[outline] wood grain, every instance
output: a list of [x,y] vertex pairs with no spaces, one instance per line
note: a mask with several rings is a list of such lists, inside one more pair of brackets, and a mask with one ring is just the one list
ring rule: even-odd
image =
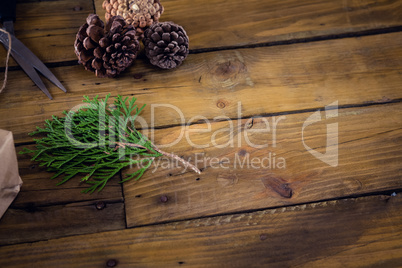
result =
[[[239,0],[226,1],[216,0],[186,0],[182,1],[166,0],[162,2],[165,10],[161,17],[161,21],[173,21],[183,26],[189,35],[191,49],[217,48],[231,46],[241,46],[260,43],[291,40],[346,33],[397,26],[401,26],[402,15],[399,11],[402,7],[402,2],[385,0],[377,1],[342,1],[320,0],[309,0],[301,2],[294,0],[279,1],[271,0],[251,0],[246,2]],[[103,17],[105,12],[101,7],[103,0],[95,0],[96,10],[99,15]]]
[[400,209],[402,200],[400,194],[396,196],[378,196],[314,203],[243,214],[227,215],[125,230],[86,235],[4,247],[0,248],[0,266],[5,267],[32,267],[32,264],[38,264],[42,267],[106,267],[107,263],[115,262],[118,267],[159,267],[163,266],[216,267],[259,267],[268,265],[272,267],[372,267],[378,266],[396,267],[402,262],[402,214]]
[[[402,188],[402,169],[400,164],[402,159],[402,128],[398,123],[402,117],[402,103],[359,108],[342,109],[337,111],[338,115],[321,112],[322,120],[305,127],[305,122],[310,122],[313,112],[221,122],[199,124],[188,127],[178,127],[156,130],[154,134],[156,145],[171,145],[163,150],[175,153],[202,169],[202,174],[198,175],[180,164],[168,159],[157,159],[141,180],[124,183],[127,225],[134,226],[228,213],[288,205]],[[310,151],[331,156],[339,162],[324,162],[322,156],[314,156]],[[327,143],[327,137],[337,137],[339,141]],[[136,167],[126,173],[131,173]]]
[[[23,185],[19,194],[0,221],[0,246],[9,244],[30,242],[72,235],[119,229],[125,228],[125,215],[121,185],[117,182],[121,179],[118,175],[112,179],[102,192],[91,194],[80,193],[86,186],[79,183],[79,178],[74,178],[62,185],[56,187],[57,179],[49,180],[53,173],[46,172],[44,167],[39,167],[37,163],[30,160],[30,155],[18,155],[19,172],[23,181]],[[101,206],[106,203],[105,209],[97,210],[96,205],[99,201]],[[17,148],[17,153],[24,147],[32,148],[32,146],[22,146]]]
[[[399,26],[401,26],[402,15],[398,12],[402,7],[400,1],[387,0],[373,1],[346,1],[312,0],[300,2],[295,0],[279,1],[261,1],[253,0],[246,3],[240,0],[232,1],[213,0],[206,2],[202,0],[170,1],[163,1],[165,11],[160,20],[164,21],[173,21],[184,26],[188,33],[191,41],[191,49],[199,49],[249,45],[251,44],[299,39],[348,33]],[[75,36],[79,28],[85,21],[88,14],[95,12],[91,1],[29,1],[19,2],[17,6],[16,36],[44,62],[58,62],[76,60],[73,47]],[[104,19],[104,11],[101,7],[103,0],[95,0],[96,13]],[[5,51],[1,50],[0,59],[5,59]],[[0,61],[0,66],[4,68],[4,62]]]
[[[220,116],[234,118],[319,108],[338,100],[340,105],[364,105],[368,103],[383,103],[402,98],[402,72],[402,33],[394,33],[363,37],[270,47],[221,51],[191,55],[178,70],[164,71],[151,67],[141,60],[119,79],[99,79],[79,66],[52,68],[53,72],[61,79],[68,91],[67,95],[46,82],[55,100],[49,101],[43,93],[33,85],[31,80],[21,71],[10,72],[8,85],[0,97],[0,127],[13,131],[16,143],[25,142],[32,140],[26,135],[53,115],[61,115],[62,110],[68,110],[82,103],[83,95],[104,97],[110,91],[114,97],[118,94],[125,96],[135,95],[138,99],[138,104],[148,104],[141,115],[150,128],[157,127],[193,123],[193,116],[203,116],[209,119]],[[166,103],[174,108],[164,107]],[[151,107],[154,107],[153,120]]]
[[41,207],[29,206],[22,208],[12,208],[8,209],[0,221],[0,246],[11,244],[32,242],[74,235],[84,234],[123,229],[125,228],[124,209],[124,202],[112,203],[105,201],[105,208],[101,210],[97,209],[97,202],[80,202],[68,204]]
[[[159,267],[163,266],[222,267],[398,267],[402,262],[402,167],[402,129],[400,124],[402,116],[402,0],[335,1],[326,0],[282,1],[162,0],[165,10],[161,20],[182,24],[189,35],[191,53],[179,69],[163,71],[150,65],[142,52],[132,67],[118,79],[100,79],[77,64],[73,46],[76,33],[89,13],[97,12],[103,18],[102,0],[84,1],[50,0],[46,1],[24,0],[17,3],[16,36],[45,62],[68,90],[67,95],[45,80],[55,100],[50,101],[12,61],[7,87],[0,96],[0,128],[13,131],[18,152],[33,141],[27,134],[48,119],[82,103],[83,95],[104,97],[107,93],[138,97],[138,104],[149,104],[141,115],[144,123],[136,125],[163,150],[175,153],[202,169],[200,176],[165,158],[158,158],[141,180],[128,182],[122,186],[117,182],[135,169],[126,170],[101,192],[90,195],[79,193],[85,187],[75,179],[61,186],[49,179],[52,175],[29,160],[29,156],[18,156],[21,177],[24,182],[21,192],[0,221],[0,267]],[[5,49],[0,49],[0,59],[5,59]],[[325,159],[325,153],[334,154]]]

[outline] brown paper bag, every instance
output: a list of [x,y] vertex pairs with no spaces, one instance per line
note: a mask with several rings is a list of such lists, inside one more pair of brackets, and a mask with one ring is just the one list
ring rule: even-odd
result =
[[19,192],[22,182],[18,172],[18,166],[12,133],[8,131],[2,130],[0,128],[0,219]]

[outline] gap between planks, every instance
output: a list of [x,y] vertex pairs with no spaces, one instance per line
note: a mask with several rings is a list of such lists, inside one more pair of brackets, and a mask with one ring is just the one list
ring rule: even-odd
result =
[[[394,27],[368,30],[348,33],[326,35],[303,38],[299,38],[280,41],[275,41],[269,42],[235,46],[209,47],[211,48],[190,49],[188,54],[196,54],[207,53],[230,50],[245,49],[254,48],[269,47],[289,45],[315,42],[332,40],[352,38],[368,36],[377,35],[400,32],[402,31],[402,26],[396,26]],[[54,62],[44,63],[49,68],[54,68],[72,66],[80,65],[77,60],[72,60],[68,61]],[[16,66],[11,66],[7,69],[10,71],[19,71],[23,69],[18,65]],[[0,72],[4,72],[5,68],[0,66]],[[145,59],[143,55],[139,55],[138,59]]]
[[324,203],[329,203],[333,204],[339,201],[345,201],[358,199],[365,198],[370,198],[374,197],[383,196],[387,198],[402,194],[402,187],[397,189],[390,190],[384,191],[375,191],[367,193],[333,198],[328,199],[316,200],[310,202],[306,202],[296,203],[289,205],[275,206],[257,209],[253,209],[237,211],[225,213],[212,214],[206,216],[192,217],[181,219],[164,221],[153,223],[139,225],[129,226],[128,227],[126,223],[126,229],[131,229],[170,224],[172,224],[193,221],[198,221],[211,218],[234,217],[238,215],[257,213],[267,214],[264,211],[274,211],[270,214],[273,214],[280,211],[283,212],[287,210],[291,210],[292,211],[299,207],[304,207],[302,208],[310,207],[315,208],[317,204]]
[[[285,47],[260,48],[209,53],[202,55],[193,55],[177,70],[168,73],[160,72],[140,62],[135,70],[130,71],[119,80],[98,80],[93,74],[83,71],[79,66],[54,69],[56,75],[64,74],[69,94],[53,90],[55,100],[51,102],[45,100],[41,91],[33,92],[32,83],[22,72],[16,72],[9,83],[9,87],[0,97],[7,101],[0,111],[1,126],[13,131],[15,142],[27,142],[26,133],[52,115],[59,115],[61,103],[68,110],[82,101],[82,94],[91,96],[107,94],[111,90],[125,96],[141,94],[141,102],[149,104],[141,115],[149,123],[151,119],[150,105],[159,104],[163,101],[175,106],[183,112],[185,122],[200,114],[207,119],[222,115],[229,118],[238,117],[238,104],[241,99],[242,110],[240,117],[303,110],[321,107],[337,99],[340,105],[362,105],[401,100],[401,95],[397,89],[400,84],[400,47],[398,42],[401,38],[400,32],[343,41],[324,41],[315,43],[292,45]],[[156,108],[157,111],[168,111],[157,115],[152,126],[175,125],[183,122],[172,109]],[[161,87],[160,81],[164,81],[166,85],[172,85],[165,88]],[[19,117],[19,124],[9,118]],[[385,42],[388,49],[380,49]],[[134,78],[141,72],[141,79]],[[200,94],[206,98],[197,98]]]
[[368,266],[381,263],[396,264],[400,258],[398,251],[400,247],[401,214],[398,208],[401,203],[401,195],[387,196],[373,196],[312,203],[236,215],[220,216],[125,230],[107,231],[94,234],[80,235],[29,243],[0,247],[0,254],[5,255],[0,260],[0,265],[5,266],[12,262],[15,267],[30,267],[31,263],[39,264],[43,267],[102,267],[110,260],[114,260],[121,267],[131,267],[135,265],[143,265],[159,267],[163,264],[171,266],[184,264],[197,267],[202,264],[217,267],[228,265],[239,267],[249,266],[250,263],[262,265],[271,264],[304,267],[322,267],[322,265],[356,264]]
[[[262,117],[269,118],[284,115],[290,115],[308,113],[325,110],[326,107],[317,107],[313,108],[289,111],[268,113],[261,113],[263,114],[245,116],[237,118],[226,118],[221,121],[232,120],[240,120],[251,119],[257,116]],[[375,106],[386,105],[398,103],[402,102],[402,98],[395,99],[381,102],[371,102],[359,104],[351,104],[339,105],[336,109],[341,110],[352,108],[359,108]],[[177,127],[183,127],[197,125],[201,125],[205,122],[195,121],[191,121],[193,122],[182,124],[173,124],[167,125],[157,126],[153,128],[145,128],[139,127],[136,129],[140,131],[145,130],[160,130],[172,128]],[[27,146],[37,144],[33,141],[31,142],[16,142],[15,147]],[[206,119],[215,122],[220,122],[212,119],[213,118],[208,118]]]

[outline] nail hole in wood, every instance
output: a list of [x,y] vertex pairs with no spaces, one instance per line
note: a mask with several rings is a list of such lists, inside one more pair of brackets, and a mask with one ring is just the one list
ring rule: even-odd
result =
[[166,195],[162,195],[160,198],[160,200],[163,204],[164,203],[168,202],[168,197]]
[[116,267],[118,262],[116,261],[118,260],[113,259],[109,259],[111,260],[108,260],[106,264],[108,268],[109,267]]

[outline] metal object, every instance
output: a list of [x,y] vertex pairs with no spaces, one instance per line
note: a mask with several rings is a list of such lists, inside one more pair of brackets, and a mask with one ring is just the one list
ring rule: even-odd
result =
[[[48,90],[39,76],[37,72],[38,71],[63,91],[66,92],[66,90],[60,82],[42,62],[20,41],[14,36],[14,30],[13,23],[15,20],[15,13],[16,1],[14,0],[10,1],[0,0],[0,19],[3,25],[3,29],[10,33],[12,45],[11,48],[11,55],[15,60],[32,80],[51,100],[52,97]],[[5,47],[8,51],[9,38],[7,34],[3,32],[0,32],[0,41]]]

